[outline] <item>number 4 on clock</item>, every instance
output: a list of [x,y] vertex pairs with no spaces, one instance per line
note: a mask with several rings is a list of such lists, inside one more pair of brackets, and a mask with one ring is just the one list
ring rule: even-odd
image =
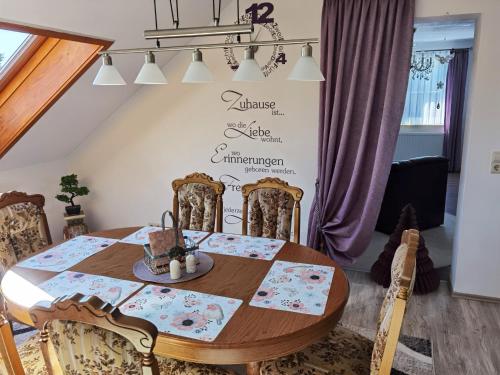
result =
[[277,63],[286,64],[286,62],[287,62],[285,53],[279,53],[276,59],[276,61]]
[[[267,2],[262,3],[253,3],[250,7],[246,9],[246,13],[250,13],[252,17],[252,23],[257,24],[273,23],[275,18],[269,18],[274,9],[274,4]],[[259,15],[259,10],[262,10],[265,9],[265,12]]]

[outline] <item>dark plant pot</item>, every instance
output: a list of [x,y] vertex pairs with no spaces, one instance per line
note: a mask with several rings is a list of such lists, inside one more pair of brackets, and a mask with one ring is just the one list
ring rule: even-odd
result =
[[79,215],[81,211],[81,207],[80,205],[76,205],[74,206],[67,206],[65,207],[66,213],[70,216]]

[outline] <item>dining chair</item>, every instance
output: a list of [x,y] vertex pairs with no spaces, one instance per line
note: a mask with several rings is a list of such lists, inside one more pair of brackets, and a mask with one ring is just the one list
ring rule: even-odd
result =
[[243,198],[242,221],[242,234],[247,235],[249,226],[251,236],[254,236],[279,239],[289,241],[291,236],[291,231],[292,215],[294,224],[293,230],[294,234],[293,242],[300,243],[300,202],[303,196],[303,190],[298,187],[291,186],[286,182],[278,178],[272,178],[268,177],[259,180],[255,183],[245,184],[241,188]]
[[223,200],[222,198],[225,188],[224,184],[213,180],[213,178],[203,173],[193,173],[183,178],[172,181],[172,187],[174,191],[173,206],[173,216],[178,223],[181,229],[199,230],[209,232],[222,232],[222,220]]
[[[123,315],[119,309],[95,296],[86,296],[78,293],[71,296],[60,297],[51,303],[39,303],[30,308],[30,315],[34,324],[40,331],[41,348],[47,367],[49,375],[62,371],[63,375],[89,374],[195,375],[213,374],[218,375],[236,375],[232,372],[215,366],[191,363],[155,356],[153,350],[158,332],[156,326],[144,319]],[[50,354],[49,344],[53,347],[54,356]]]
[[377,330],[374,341],[341,326],[336,327],[325,338],[301,351],[277,360],[264,362],[260,367],[260,375],[304,374],[311,375],[321,374],[338,375],[390,375],[406,307],[412,292],[415,278],[416,260],[416,253],[419,241],[419,232],[415,230],[408,230],[403,233],[402,242],[396,252],[392,263],[391,278],[391,283],[384,299],[378,321]]
[[2,315],[0,315],[0,374],[27,375],[47,375],[47,372],[41,351],[38,344],[38,339],[37,335],[33,335],[17,348],[14,339],[9,321]]
[[13,191],[0,195],[0,279],[10,267],[25,258],[37,252],[44,247],[51,244],[52,242],[47,220],[43,207],[45,202],[44,196],[39,194],[30,195],[20,192]]

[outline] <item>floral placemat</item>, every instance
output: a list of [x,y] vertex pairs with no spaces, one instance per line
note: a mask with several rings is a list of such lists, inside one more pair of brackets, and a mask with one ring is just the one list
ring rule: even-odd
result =
[[184,290],[176,289],[165,286],[158,286],[148,285],[119,308],[123,314],[147,319],[155,324],[158,330],[165,333],[211,342],[216,338],[234,314],[241,304],[242,300]]
[[151,226],[146,226],[131,234],[120,240],[119,241],[119,242],[132,244],[143,245],[148,244],[149,242],[149,233],[157,231],[162,230],[161,227]]
[[[162,230],[161,227],[151,226],[145,226],[137,231],[122,239],[118,242],[141,245],[149,244],[149,233],[157,231]],[[202,231],[183,230],[183,236],[188,238],[197,243],[198,243],[210,233]]]
[[334,272],[334,267],[282,261],[275,261],[271,268],[250,302],[251,306],[295,312],[314,315],[323,315],[329,294]]
[[216,233],[211,235],[209,238],[201,243],[199,250],[212,253],[268,260],[272,260],[277,253],[278,253],[285,243],[285,241],[281,240],[272,239],[231,234]]
[[65,296],[69,296],[75,293],[80,293],[86,295],[93,295],[99,297],[104,301],[116,306],[144,285],[143,283],[135,282],[103,276],[69,271],[65,271],[39,285],[38,287],[54,298]]
[[99,237],[85,236],[78,236],[37,255],[18,263],[18,266],[35,269],[57,272],[61,272],[79,263],[85,259],[103,250],[117,242],[117,239],[112,239]]

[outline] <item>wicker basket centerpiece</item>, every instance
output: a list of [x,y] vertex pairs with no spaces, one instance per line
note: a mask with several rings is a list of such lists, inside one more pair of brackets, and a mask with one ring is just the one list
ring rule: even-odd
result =
[[[165,211],[162,215],[162,230],[149,233],[150,244],[144,245],[144,262],[151,272],[156,275],[170,272],[170,261],[177,260],[181,263],[181,268],[185,268],[186,264],[185,260],[187,255],[196,251],[198,247],[193,241],[183,237],[182,230],[178,228],[177,221],[175,220],[171,211]],[[165,228],[165,219],[167,212],[171,218],[173,224],[173,228]]]

